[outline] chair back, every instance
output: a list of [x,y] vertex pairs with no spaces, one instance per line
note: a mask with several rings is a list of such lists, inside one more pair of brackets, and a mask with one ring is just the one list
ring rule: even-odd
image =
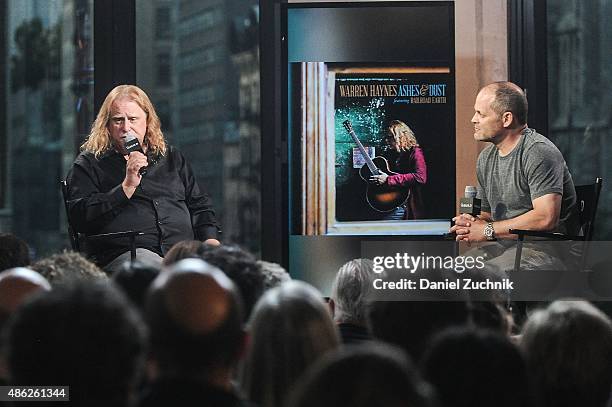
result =
[[73,250],[78,252],[80,251],[79,238],[77,233],[72,226],[70,220],[68,202],[68,186],[66,180],[61,180],[60,182],[63,201],[64,201],[64,204],[68,226],[68,233],[70,241],[71,247]]
[[575,186],[579,213],[580,223],[584,236],[584,240],[591,241],[593,236],[594,230],[595,220],[598,204],[603,181],[601,177],[597,177],[594,184]]

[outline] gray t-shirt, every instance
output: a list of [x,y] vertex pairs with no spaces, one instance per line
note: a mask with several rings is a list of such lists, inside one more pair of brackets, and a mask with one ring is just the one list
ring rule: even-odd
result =
[[553,230],[557,232],[579,234],[576,207],[576,195],[573,181],[561,152],[550,140],[528,127],[523,133],[518,144],[508,155],[501,157],[495,145],[490,145],[480,153],[477,164],[478,196],[482,201],[482,212],[491,212],[493,221],[504,220],[514,218],[533,209],[532,201],[547,194],[553,193],[562,194],[562,200],[559,225]]

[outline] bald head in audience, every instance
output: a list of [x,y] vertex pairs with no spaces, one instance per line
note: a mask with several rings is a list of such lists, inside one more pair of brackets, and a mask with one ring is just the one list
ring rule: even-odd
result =
[[147,312],[150,324],[153,356],[159,367],[161,377],[204,377],[205,381],[216,386],[229,389],[233,369],[238,361],[243,346],[242,313],[239,295],[233,282],[220,270],[199,259],[187,259],[179,262],[171,269],[163,272],[153,283],[147,307]]
[[30,296],[40,291],[47,291],[51,289],[49,282],[42,276],[38,273],[27,268],[19,267],[0,272],[0,328],[2,325],[3,315],[8,316],[22,303]]
[[[47,280],[39,274],[27,268],[19,267],[0,272],[0,334],[5,324],[9,317],[26,299],[39,292],[44,291],[48,291],[51,287]],[[6,368],[2,357],[0,357],[0,383],[5,382],[7,375]]]

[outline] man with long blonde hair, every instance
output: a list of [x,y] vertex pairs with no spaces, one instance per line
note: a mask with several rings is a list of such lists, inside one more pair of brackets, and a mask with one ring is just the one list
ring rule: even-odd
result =
[[[159,119],[150,100],[144,91],[134,85],[121,85],[116,87],[107,95],[93,124],[91,132],[84,144],[68,176],[69,214],[72,224],[78,232],[88,234],[135,230],[145,233],[136,238],[137,256],[143,262],[161,263],[161,258],[178,241],[198,239],[213,244],[219,244],[217,237],[220,230],[208,196],[200,190],[192,170],[182,154],[165,142]],[[127,242],[121,239],[100,242],[85,249],[91,258],[108,272],[116,271],[129,256]],[[137,138],[140,147],[138,151],[126,150],[125,142]]]

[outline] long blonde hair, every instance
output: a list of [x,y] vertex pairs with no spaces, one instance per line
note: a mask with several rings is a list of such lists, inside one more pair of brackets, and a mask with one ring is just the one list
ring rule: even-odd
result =
[[136,86],[132,85],[119,85],[110,91],[106,97],[94,122],[90,133],[87,139],[81,146],[81,150],[93,153],[97,159],[103,153],[114,148],[109,131],[107,127],[111,117],[111,108],[113,103],[117,100],[125,98],[137,103],[142,110],[146,113],[147,119],[147,130],[144,139],[144,143],[147,147],[148,152],[150,152],[154,155],[165,155],[167,147],[161,128],[161,123],[149,98],[143,90]]
[[408,125],[403,122],[399,120],[394,120],[389,123],[386,139],[394,139],[398,146],[400,151],[406,151],[411,149],[411,148],[419,145],[414,133]]

